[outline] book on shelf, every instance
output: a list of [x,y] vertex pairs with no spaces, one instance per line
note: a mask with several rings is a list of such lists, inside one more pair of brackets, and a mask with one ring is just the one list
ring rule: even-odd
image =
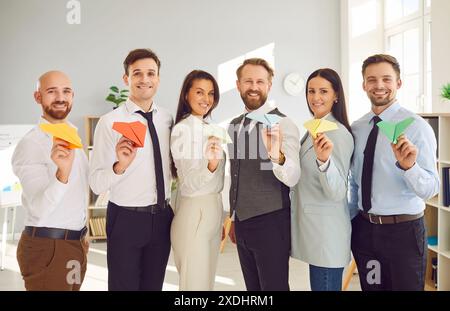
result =
[[447,207],[450,206],[450,192],[449,173],[450,167],[443,167],[442,170],[442,176],[443,196],[443,205]]
[[89,221],[90,228],[90,232],[91,236],[106,236],[106,218],[104,217],[92,217]]
[[437,275],[438,263],[438,259],[439,258],[435,257],[431,259],[432,265],[432,281],[434,281],[434,285],[436,289],[438,286],[437,282],[437,278],[438,274]]

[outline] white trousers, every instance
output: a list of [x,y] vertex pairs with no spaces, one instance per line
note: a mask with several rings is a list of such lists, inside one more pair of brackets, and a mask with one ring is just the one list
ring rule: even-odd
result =
[[175,263],[179,274],[179,290],[186,291],[200,291],[213,290],[221,238],[223,209],[222,202],[222,198],[220,193],[217,193],[195,197],[182,197],[177,199],[177,206],[171,228],[171,242],[174,254]]

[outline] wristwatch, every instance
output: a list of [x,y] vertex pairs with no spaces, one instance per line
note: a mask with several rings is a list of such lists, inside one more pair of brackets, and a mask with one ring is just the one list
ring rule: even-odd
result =
[[271,161],[280,165],[283,165],[284,164],[286,159],[284,154],[283,154],[280,150],[278,159],[274,158],[271,157],[270,154],[268,156]]

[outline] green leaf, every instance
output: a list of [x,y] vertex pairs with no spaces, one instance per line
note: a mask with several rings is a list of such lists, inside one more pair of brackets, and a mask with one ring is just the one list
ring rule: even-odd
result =
[[116,103],[117,100],[115,95],[111,94],[109,94],[106,99],[106,100],[111,102]]
[[112,86],[111,85],[110,90],[116,93],[119,93],[119,91],[118,87],[114,86]]
[[124,89],[120,91],[120,94],[123,95],[129,92],[129,90],[128,89]]
[[449,83],[445,85],[444,85],[441,90],[441,96],[442,98],[450,100],[450,83]]

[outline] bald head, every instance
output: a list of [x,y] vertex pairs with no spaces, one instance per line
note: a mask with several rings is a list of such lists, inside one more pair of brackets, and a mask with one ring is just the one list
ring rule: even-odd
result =
[[60,71],[49,71],[40,76],[37,82],[37,86],[36,91],[45,90],[46,87],[50,85],[64,85],[68,87],[72,88],[72,84],[69,77],[64,73]]
[[37,85],[37,89],[34,94],[36,102],[42,106],[43,112],[43,117],[52,123],[64,122],[72,107],[73,93],[72,84],[68,76],[64,73],[60,71],[49,71],[40,76]]

